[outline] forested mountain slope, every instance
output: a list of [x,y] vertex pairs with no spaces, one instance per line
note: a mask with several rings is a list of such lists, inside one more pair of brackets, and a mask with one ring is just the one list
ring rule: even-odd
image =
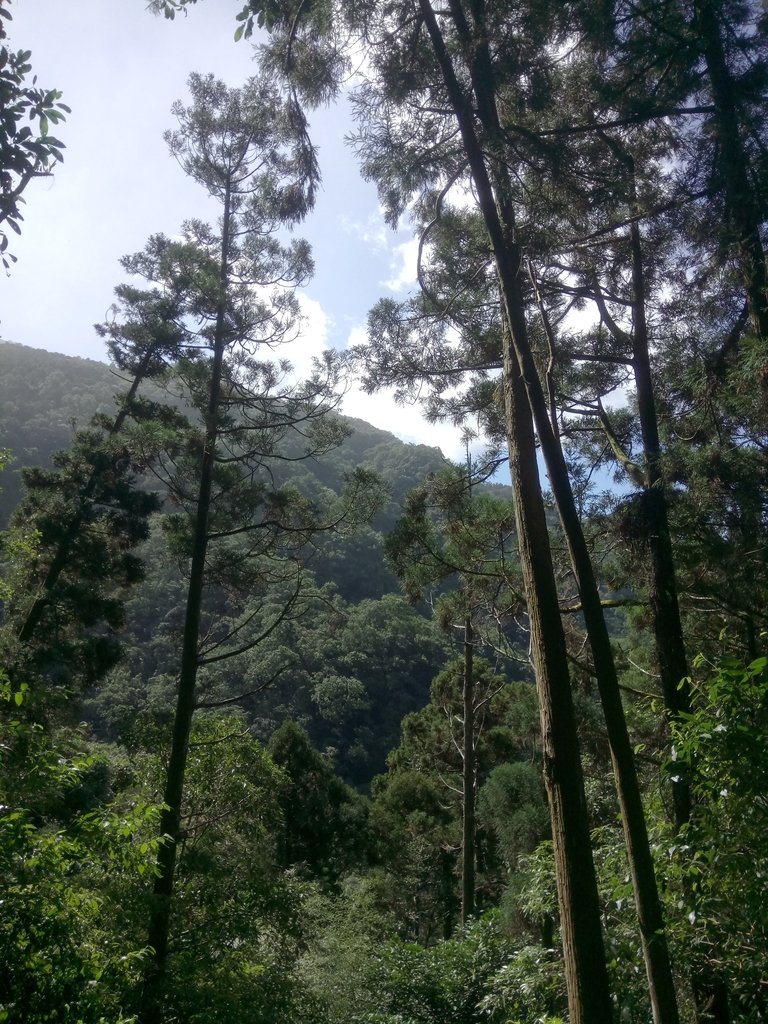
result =
[[[226,701],[241,692],[254,691],[242,701],[255,734],[266,741],[281,723],[290,718],[303,724],[318,747],[331,751],[336,767],[348,781],[366,787],[374,774],[383,770],[388,751],[397,744],[402,716],[421,707],[428,699],[430,682],[450,655],[452,642],[431,620],[427,606],[416,612],[399,595],[400,585],[384,559],[384,534],[402,514],[405,494],[446,465],[439,449],[400,442],[395,436],[359,420],[347,420],[352,433],[321,458],[276,463],[272,471],[276,480],[296,487],[300,493],[318,502],[341,493],[346,477],[362,465],[379,472],[390,496],[369,524],[360,524],[353,532],[329,531],[306,547],[303,558],[316,591],[303,614],[278,625],[268,643],[255,649],[233,669],[225,664],[208,675],[205,685],[206,699]],[[127,740],[148,716],[163,714],[172,706],[175,666],[183,627],[185,591],[176,558],[167,551],[162,518],[175,507],[167,501],[154,518],[151,537],[136,551],[145,565],[146,578],[127,596],[120,663],[86,695],[84,712],[102,738]],[[6,523],[22,492],[21,469],[26,466],[50,466],[52,453],[70,446],[76,429],[87,427],[94,413],[110,414],[122,382],[120,374],[105,364],[4,343],[0,347],[0,444],[10,450],[14,461],[4,474],[0,513]],[[215,587],[209,598],[205,621],[229,620],[233,613],[231,594]],[[286,595],[279,588],[256,614],[266,621]],[[144,488],[163,491],[163,482],[150,475],[143,479]],[[149,393],[168,400],[161,390],[150,385]]]
[[[55,451],[70,446],[75,428],[86,427],[94,413],[114,411],[114,394],[125,387],[120,375],[105,363],[67,356],[0,340],[0,446],[9,449],[15,461],[6,471],[0,496],[0,524],[6,524],[21,495],[20,468],[26,465],[46,465]],[[393,523],[404,494],[446,462],[438,448],[402,442],[392,434],[357,419],[346,419],[353,431],[339,448],[321,460],[299,464],[295,471],[323,486],[338,487],[344,474],[359,465],[367,465],[383,474],[390,486],[394,504],[378,522],[382,526]]]

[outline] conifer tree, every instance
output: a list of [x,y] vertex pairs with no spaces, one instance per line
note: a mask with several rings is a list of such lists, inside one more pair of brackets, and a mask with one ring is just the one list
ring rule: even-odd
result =
[[27,467],[23,473],[27,493],[11,519],[11,533],[27,537],[26,555],[14,569],[18,580],[14,598],[6,608],[5,660],[10,672],[22,682],[27,674],[46,681],[46,699],[54,705],[75,691],[81,692],[114,665],[120,656],[119,630],[123,620],[123,590],[143,579],[143,564],[133,550],[148,536],[150,516],[161,506],[157,495],[139,487],[139,475],[149,464],[146,454],[136,450],[129,435],[120,436],[116,425],[124,415],[124,410],[113,419],[98,416],[90,429],[77,431],[71,449],[56,453],[53,468]]
[[[219,231],[195,221],[187,223],[181,243],[158,237],[125,265],[161,292],[179,287],[185,294],[183,356],[175,368],[183,391],[203,422],[183,451],[160,470],[178,507],[167,528],[175,551],[190,566],[171,749],[165,783],[164,802],[148,939],[152,952],[145,975],[139,1020],[144,1024],[162,1020],[176,858],[182,825],[185,769],[194,710],[200,705],[198,676],[206,667],[250,651],[300,606],[303,580],[302,548],[319,529],[341,524],[361,514],[355,495],[366,494],[369,506],[377,494],[370,475],[351,481],[349,496],[324,517],[292,488],[275,486],[269,462],[320,455],[339,442],[345,430],[332,415],[341,368],[332,357],[318,363],[309,379],[298,381],[288,361],[271,357],[273,349],[297,336],[300,313],[295,287],[305,281],[312,267],[308,248],[304,242],[280,243],[276,232],[300,219],[311,205],[317,178],[313,152],[292,107],[265,78],[250,80],[242,90],[231,90],[211,76],[190,76],[191,104],[173,108],[180,127],[165,137],[182,167],[220,205]],[[205,598],[213,585],[252,597],[282,585],[290,595],[271,621],[255,630],[259,607],[203,636],[200,631]]]
[[489,699],[488,694],[477,695],[475,672],[475,650],[483,643],[486,620],[505,647],[504,629],[497,624],[508,621],[515,594],[508,549],[512,515],[508,504],[483,496],[473,499],[472,486],[475,472],[468,455],[466,472],[453,467],[409,495],[406,514],[387,539],[387,552],[412,601],[420,597],[422,590],[451,577],[458,577],[459,591],[440,597],[436,610],[444,628],[459,630],[462,648],[462,680],[461,739],[456,741],[462,764],[462,924],[475,914],[477,755],[478,723],[482,729],[482,709]]

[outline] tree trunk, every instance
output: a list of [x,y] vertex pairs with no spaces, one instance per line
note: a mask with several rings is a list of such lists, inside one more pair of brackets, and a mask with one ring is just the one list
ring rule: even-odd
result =
[[545,784],[550,808],[561,929],[570,1018],[572,1024],[600,1024],[613,1020],[605,959],[598,892],[593,861],[582,770],[566,648],[537,463],[535,440],[530,411],[519,370],[508,339],[504,351],[504,395],[510,466],[518,543],[531,631],[531,657],[535,673],[540,709]]
[[168,956],[171,907],[178,844],[181,837],[181,812],[190,735],[195,704],[196,683],[199,659],[198,646],[208,540],[208,526],[218,430],[218,417],[222,372],[226,342],[225,317],[227,300],[230,217],[230,193],[228,187],[224,197],[218,299],[208,406],[193,534],[189,585],[187,595],[177,702],[173,725],[171,751],[167,770],[159,832],[161,841],[158,851],[147,942],[152,952],[145,969],[138,1024],[162,1024],[164,985]]
[[[691,711],[690,685],[687,680],[688,668],[681,622],[663,476],[661,472],[661,449],[650,365],[648,330],[645,314],[645,289],[640,229],[637,220],[631,226],[634,331],[633,336],[633,361],[637,400],[645,460],[646,488],[643,496],[646,537],[651,557],[651,569],[649,595],[657,657],[665,707],[672,719]],[[731,1024],[727,986],[707,967],[693,971],[692,984],[700,1024]],[[672,780],[673,811],[675,824],[679,830],[690,820],[692,806],[688,764]],[[696,895],[686,882],[686,891],[695,906]]]
[[478,116],[492,151],[491,173],[474,129],[472,105],[460,86],[429,1],[419,1],[460,129],[478,200],[488,231],[501,286],[504,309],[511,331],[514,354],[524,384],[569,550],[588,633],[607,728],[638,917],[654,1021],[658,1024],[678,1024],[677,1004],[663,920],[632,749],[629,740],[611,646],[587,544],[581,526],[559,440],[553,430],[527,334],[524,303],[519,276],[521,257],[515,226],[502,133],[495,104],[493,69],[483,22],[483,0],[472,0],[474,32],[469,29],[460,0],[448,0],[456,27],[472,58],[469,67]]
[[463,730],[462,753],[463,780],[462,799],[462,891],[461,919],[463,925],[475,914],[475,831],[476,762],[475,739],[475,696],[473,660],[474,654],[474,639],[471,615],[467,614],[464,627],[464,666],[462,694],[463,698]]
[[[618,342],[632,349],[632,364],[644,457],[643,484],[641,499],[644,539],[650,554],[650,568],[648,596],[663,698],[668,715],[674,719],[690,710],[690,687],[687,681],[688,669],[679,605],[665,488],[661,465],[661,448],[650,358],[650,345],[646,314],[646,285],[640,222],[640,210],[637,199],[634,157],[621,143],[604,132],[599,133],[626,171],[632,220],[630,226],[633,331],[631,337],[606,317],[607,326]],[[691,809],[690,786],[687,770],[672,778],[673,816],[678,829],[689,821]]]
[[723,181],[730,239],[737,251],[754,334],[768,340],[768,271],[760,231],[761,223],[756,201],[756,189],[749,180],[747,155],[741,137],[735,98],[735,84],[728,68],[720,25],[718,21],[714,0],[698,0],[695,9],[695,17],[711,89],[718,139],[719,167]]
[[[631,227],[634,329],[633,334],[633,363],[637,402],[645,462],[646,489],[643,495],[644,522],[651,561],[649,596],[657,658],[665,707],[672,719],[690,711],[690,687],[687,681],[688,669],[680,612],[664,482],[661,470],[661,450],[649,352],[649,342],[645,309],[645,285],[640,231],[637,221],[633,221]],[[675,824],[679,829],[691,818],[690,782],[685,773],[672,779],[673,808]]]

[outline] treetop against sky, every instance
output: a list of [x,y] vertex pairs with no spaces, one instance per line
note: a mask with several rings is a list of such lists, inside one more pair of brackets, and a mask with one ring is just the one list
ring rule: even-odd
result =
[[[113,303],[113,289],[122,279],[119,257],[140,250],[150,235],[160,231],[172,237],[189,217],[214,219],[217,214],[169,155],[162,132],[175,127],[170,106],[188,96],[187,79],[191,72],[210,73],[237,87],[256,72],[251,43],[233,41],[234,23],[216,4],[199,4],[171,22],[151,15],[140,0],[110,5],[91,0],[65,6],[53,0],[15,0],[9,34],[11,48],[32,50],[31,62],[41,84],[61,91],[72,112],[56,132],[67,147],[53,177],[32,183],[26,193],[21,237],[13,236],[18,260],[10,275],[0,280],[0,338],[98,361],[106,359],[105,345],[92,329]],[[312,139],[318,148],[323,180],[314,212],[296,231],[311,242],[317,270],[300,297],[307,324],[290,357],[301,366],[327,347],[342,349],[365,341],[367,311],[381,296],[403,297],[414,284],[416,244],[406,226],[394,233],[384,224],[374,186],[363,181],[344,139],[352,124],[344,103],[312,115]],[[343,411],[398,434],[402,439],[440,446],[448,457],[460,459],[464,453],[458,429],[426,423],[416,407],[396,407],[387,391],[366,396],[355,386],[345,396]]]

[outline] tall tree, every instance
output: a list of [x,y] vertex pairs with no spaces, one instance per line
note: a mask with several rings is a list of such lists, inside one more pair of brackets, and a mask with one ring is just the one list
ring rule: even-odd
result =
[[[528,259],[528,272],[549,355],[548,382],[551,415],[561,434],[570,441],[571,455],[580,451],[574,440],[589,434],[593,452],[605,464],[610,462],[628,486],[641,488],[638,494],[625,500],[627,521],[632,517],[635,543],[650,554],[646,588],[664,702],[671,718],[690,709],[690,698],[686,684],[687,666],[668,513],[669,495],[663,473],[661,436],[651,353],[659,326],[657,312],[663,269],[671,260],[671,231],[658,225],[640,226],[653,207],[661,207],[671,187],[662,167],[671,138],[649,132],[646,126],[608,130],[596,125],[592,132],[558,140],[567,170],[559,172],[556,189],[547,191],[550,209],[546,212],[541,198],[530,204],[531,212],[540,210],[548,245],[539,240],[539,269]],[[583,71],[580,60],[557,85],[565,108],[551,112],[555,123],[564,125],[577,114],[567,109],[568,92],[576,90]],[[688,780],[680,771],[672,785],[676,822],[681,826],[689,816]],[[576,297],[593,311],[597,326],[579,331],[563,323]],[[617,417],[603,405],[617,389],[634,383],[633,418],[628,407]],[[643,235],[652,231],[654,256]]]
[[387,550],[411,600],[417,598],[423,588],[455,575],[459,580],[459,591],[442,597],[437,610],[442,623],[460,631],[463,652],[462,675],[461,741],[455,741],[462,763],[462,924],[475,914],[477,755],[478,724],[482,729],[482,709],[490,697],[476,694],[475,648],[483,642],[481,619],[484,610],[499,633],[497,622],[508,617],[507,534],[511,527],[511,511],[506,503],[482,496],[472,501],[473,468],[469,457],[466,471],[448,470],[432,479],[425,487],[411,493],[408,502],[408,514],[388,537]]
[[[509,330],[504,337],[515,345],[505,349],[505,394],[507,398],[507,432],[514,468],[525,436],[529,438],[525,452],[533,452],[533,432],[524,426],[528,414],[525,393],[530,401],[576,570],[583,609],[587,618],[623,806],[648,965],[658,1011],[658,999],[669,1008],[670,1019],[675,1019],[675,1003],[658,899],[631,747],[628,739],[610,646],[589,555],[577,516],[560,447],[552,427],[528,339],[523,292],[520,277],[520,244],[517,236],[504,137],[498,124],[492,60],[487,50],[488,35],[484,26],[469,27],[461,8],[454,6],[442,22],[455,31],[450,44],[460,64],[462,81],[471,79],[475,95],[471,96],[460,83],[438,21],[428,5],[422,4],[419,9],[445,82],[447,98],[461,132],[464,153],[491,242]],[[380,105],[409,146],[404,177],[411,187],[434,174],[435,156],[418,161],[421,137],[432,144],[452,139],[449,126],[439,124],[446,99],[434,97],[418,113],[422,121],[417,130],[397,112],[398,97]],[[551,568],[541,565],[540,587],[527,587],[530,611],[533,597],[549,591],[551,610],[543,646],[534,651],[551,650],[560,625],[555,589],[551,582]],[[527,502],[528,524],[537,516],[541,525],[536,546],[540,552],[547,546],[545,516],[529,507],[538,484],[534,460],[526,454],[528,478],[513,490]],[[414,74],[411,89],[432,96],[435,89],[434,78],[427,73]],[[440,168],[450,184],[462,170],[455,143],[450,149],[454,165]],[[405,60],[421,46],[418,17],[414,22]],[[518,37],[514,26],[503,28],[498,24],[496,38]],[[390,126],[380,137],[385,141],[393,130]],[[518,525],[518,537],[523,545],[525,535]],[[579,992],[575,976],[570,991]],[[542,713],[552,704],[542,700]],[[592,998],[599,998],[590,980]],[[479,110],[477,123],[470,112]],[[383,60],[383,67],[391,74],[392,69]]]
[[[607,977],[600,984],[599,965],[604,962],[597,896],[590,844],[567,651],[552,560],[547,519],[542,499],[533,426],[517,365],[505,356],[503,365],[504,431],[508,444],[517,539],[531,634],[531,656],[537,681],[544,745],[544,767],[550,806],[557,871],[559,899],[571,1012],[587,1019],[608,1019]],[[500,335],[504,328],[497,323],[494,330],[485,332],[481,353],[470,351],[471,364],[477,368],[487,366],[489,354],[501,351]],[[453,356],[448,356],[450,367],[456,366]]]
[[632,751],[627,732],[610,643],[589,553],[583,535],[559,441],[554,432],[527,334],[524,299],[520,279],[522,255],[517,233],[509,171],[494,86],[496,67],[489,44],[488,12],[482,3],[472,4],[468,13],[457,0],[452,1],[450,24],[459,39],[477,109],[476,121],[472,114],[468,95],[458,79],[440,24],[428,0],[421,0],[420,8],[439,63],[464,146],[494,254],[512,345],[510,359],[516,363],[526,390],[569,549],[590,641],[611,747],[634,887],[654,1017],[658,1021],[677,1022],[676,1000],[657,889]]
[[[190,561],[176,707],[160,831],[165,838],[159,850],[148,939],[153,952],[146,969],[139,1020],[151,1024],[162,1019],[163,981],[168,956],[172,898],[190,730],[198,696],[199,669],[253,649],[296,605],[302,584],[301,547],[318,527],[318,512],[293,490],[270,487],[268,460],[281,457],[279,443],[289,432],[297,435],[300,456],[320,454],[337,443],[344,429],[324,415],[333,408],[339,368],[329,359],[305,382],[294,381],[289,363],[270,359],[271,348],[294,337],[299,313],[293,287],[305,279],[312,266],[305,243],[280,244],[276,231],[300,219],[311,204],[317,181],[313,152],[292,109],[267,79],[252,80],[241,90],[231,90],[211,76],[190,77],[191,105],[174,107],[180,129],[167,135],[170,148],[188,174],[221,205],[220,231],[190,221],[183,244],[157,238],[130,262],[130,268],[154,283],[181,278],[187,281],[186,357],[180,364],[181,378],[203,421],[202,432],[185,457],[168,467],[167,479],[182,510],[169,524],[178,551]],[[256,616],[251,614],[212,635],[201,636],[201,618],[206,588],[215,582],[244,592],[279,579],[293,581],[293,593],[273,622],[256,635],[248,628]],[[336,520],[343,520],[349,505],[337,510]],[[359,480],[358,491],[371,483]]]

